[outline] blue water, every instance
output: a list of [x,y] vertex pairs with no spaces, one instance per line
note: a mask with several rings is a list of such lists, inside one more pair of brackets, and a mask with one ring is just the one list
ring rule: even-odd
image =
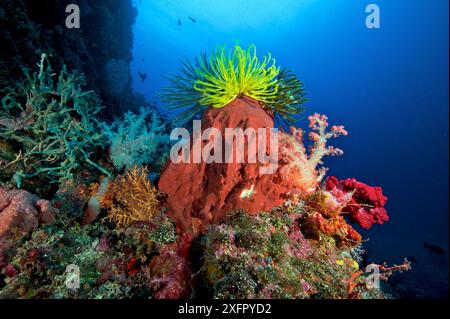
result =
[[[162,76],[176,70],[182,57],[194,58],[203,50],[210,52],[217,44],[231,46],[237,42],[243,46],[254,43],[261,55],[271,52],[279,65],[291,68],[304,83],[310,100],[307,104],[306,114],[317,112],[328,114],[331,123],[345,125],[351,135],[333,141],[335,145],[345,150],[345,156],[326,160],[326,164],[330,169],[329,173],[340,178],[354,177],[371,185],[380,185],[389,198],[387,207],[391,220],[362,234],[370,240],[365,243],[370,261],[401,263],[404,256],[413,256],[417,261],[410,272],[395,282],[417,297],[442,297],[448,295],[448,215],[449,167],[448,102],[449,49],[448,42],[448,1],[443,0],[258,0],[152,0],[135,2],[139,12],[134,29],[134,42],[132,70],[134,90],[145,95],[148,101],[157,103],[163,111],[164,107],[158,102],[157,95],[167,83]],[[381,8],[381,29],[367,29],[365,7],[372,2]],[[424,241],[440,246],[447,252],[444,256],[431,255],[423,246]],[[143,83],[137,75],[137,71],[147,73],[147,79]],[[298,126],[306,126],[305,121],[299,121]]]

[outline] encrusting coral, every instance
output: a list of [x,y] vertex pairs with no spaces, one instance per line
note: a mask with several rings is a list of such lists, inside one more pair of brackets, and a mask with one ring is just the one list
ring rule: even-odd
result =
[[361,243],[362,238],[360,234],[345,220],[342,209],[343,205],[336,205],[335,199],[327,192],[319,188],[315,193],[309,196],[305,201],[304,211],[305,213],[301,219],[301,229],[305,236],[305,237],[321,241],[325,238],[328,237],[333,239],[338,247],[354,247]]
[[[346,246],[336,249],[332,238],[325,238],[320,241],[305,238],[301,228],[302,218],[307,213],[304,206],[286,208],[275,208],[268,212],[263,212],[256,216],[250,216],[244,211],[235,211],[229,214],[229,219],[223,224],[210,226],[202,242],[205,253],[200,270],[203,278],[215,298],[233,299],[238,298],[322,298],[329,299],[356,298],[385,298],[389,297],[380,290],[361,284],[372,274],[359,266],[359,261],[363,252],[360,247],[352,247]],[[380,270],[384,279],[395,271],[408,269],[409,264],[406,260],[403,266],[388,267],[384,265]]]
[[98,123],[96,117],[101,108],[97,95],[91,91],[82,91],[84,80],[83,76],[68,72],[64,69],[56,77],[47,61],[47,54],[42,54],[38,72],[31,75],[27,73],[27,80],[23,83],[18,83],[15,88],[11,88],[1,100],[2,106],[0,110],[0,138],[14,149],[14,159],[6,162],[0,160],[0,172],[13,166],[15,172],[13,178],[17,187],[21,189],[24,179],[39,178],[46,182],[57,183],[66,180],[71,180],[77,172],[81,171],[83,166],[87,166],[108,175],[110,173],[92,160],[92,154],[103,147],[103,141],[102,136],[98,129]]
[[152,221],[162,207],[160,201],[161,194],[152,186],[147,176],[148,170],[144,167],[139,167],[135,166],[124,174],[115,180],[112,187],[113,197],[113,203],[109,213],[108,218],[119,228],[128,226],[135,222],[143,222]]
[[256,47],[251,44],[246,50],[236,44],[228,53],[223,46],[216,49],[209,58],[204,54],[193,63],[186,61],[182,62],[182,66],[179,71],[168,77],[170,83],[162,95],[162,100],[174,109],[185,109],[178,116],[187,120],[204,108],[209,107],[219,108],[223,107],[239,97],[244,96],[257,100],[270,112],[280,115],[284,120],[291,122],[295,119],[291,115],[302,113],[303,109],[303,104],[306,100],[302,82],[298,80],[295,74],[286,69],[281,70],[275,64],[275,60],[269,54],[260,61],[257,56]]

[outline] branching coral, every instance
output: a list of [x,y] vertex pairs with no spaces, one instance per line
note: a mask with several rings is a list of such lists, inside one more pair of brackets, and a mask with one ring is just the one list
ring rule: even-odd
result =
[[[115,166],[118,170],[125,169],[130,169],[136,165],[140,166],[151,162],[155,162],[159,159],[160,155],[168,145],[169,140],[168,136],[164,134],[165,127],[158,113],[154,110],[141,108],[140,113],[136,114],[130,111],[125,114],[122,120],[117,120],[110,125],[106,123],[102,123],[103,134],[107,137],[110,145],[110,157]],[[151,118],[147,125],[147,118]]]
[[55,75],[47,61],[47,56],[43,53],[39,66],[39,71],[30,76],[27,72],[27,81],[17,84],[16,88],[10,90],[2,100],[2,107],[0,111],[0,137],[13,147],[15,151],[15,159],[1,166],[0,170],[4,170],[9,167],[14,166],[15,170],[14,178],[19,189],[24,178],[39,177],[46,181],[57,182],[74,178],[73,174],[85,164],[100,170],[103,174],[110,174],[91,159],[91,154],[102,147],[102,136],[99,132],[95,116],[101,109],[99,98],[91,91],[83,91],[84,80],[83,76],[67,72],[64,68],[55,81]]
[[289,121],[293,120],[291,115],[300,113],[304,110],[302,105],[306,101],[302,83],[291,72],[286,69],[280,72],[280,68],[275,65],[275,60],[269,54],[259,61],[256,51],[256,47],[252,45],[245,50],[236,44],[232,50],[227,52],[224,47],[217,48],[209,58],[204,54],[192,63],[188,61],[182,62],[182,66],[179,71],[168,77],[170,84],[162,95],[162,100],[174,109],[185,109],[179,116],[188,119],[206,107],[214,107],[219,108],[225,106],[236,98],[242,96],[250,97],[264,104],[267,110],[277,114]]
[[287,163],[282,169],[284,170],[283,175],[287,177],[292,183],[295,190],[301,196],[306,196],[313,193],[325,175],[327,169],[323,167],[317,169],[322,162],[322,158],[327,155],[336,156],[342,155],[343,151],[332,146],[325,145],[329,139],[343,135],[348,135],[343,126],[332,126],[330,131],[327,131],[328,124],[326,115],[315,114],[308,117],[309,121],[309,126],[312,131],[309,134],[309,139],[314,143],[311,148],[311,152],[307,152],[304,142],[304,134],[303,130],[291,126],[292,135],[282,134],[280,140],[282,159]]
[[124,227],[136,222],[148,222],[152,221],[154,217],[161,209],[161,205],[159,199],[160,195],[156,189],[151,184],[147,177],[147,169],[143,167],[139,168],[136,166],[128,171],[122,176],[117,178],[113,185],[114,201],[108,216],[109,220],[115,223],[118,228]]

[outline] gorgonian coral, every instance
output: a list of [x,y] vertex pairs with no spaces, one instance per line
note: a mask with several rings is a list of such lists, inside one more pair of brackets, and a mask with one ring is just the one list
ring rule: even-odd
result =
[[317,168],[322,162],[322,158],[327,155],[338,156],[343,154],[342,150],[326,145],[327,141],[332,138],[348,134],[343,126],[332,126],[330,131],[327,131],[328,124],[326,115],[315,114],[308,117],[309,121],[309,127],[311,130],[308,137],[313,143],[310,152],[307,151],[304,142],[304,132],[302,129],[291,127],[292,135],[282,133],[280,140],[282,158],[287,164],[283,166],[283,176],[286,176],[292,183],[295,190],[301,196],[312,194],[315,190],[325,175],[327,169],[323,167]]
[[108,217],[119,228],[130,225],[135,222],[148,222],[152,221],[161,208],[158,191],[153,187],[147,177],[147,168],[134,166],[131,170],[127,171],[124,175],[117,178],[113,185],[113,204],[110,210]]
[[91,159],[91,154],[102,148],[103,144],[102,136],[99,132],[96,117],[101,108],[100,100],[94,92],[83,90],[84,77],[75,73],[70,73],[64,68],[57,77],[47,63],[47,56],[43,53],[39,66],[39,71],[30,76],[27,72],[27,80],[23,83],[17,83],[16,88],[11,88],[1,100],[2,106],[0,110],[0,138],[14,149],[14,159],[7,161],[0,159],[0,171],[13,167],[15,172],[14,177],[17,187],[21,187],[24,178],[40,178],[48,182],[58,182],[72,179],[75,172],[80,171],[84,164],[98,169],[108,176],[110,174]]
[[292,115],[303,112],[303,104],[306,100],[302,82],[298,80],[294,74],[285,69],[280,72],[280,68],[276,66],[275,61],[269,54],[261,60],[257,57],[256,47],[252,45],[245,49],[236,44],[233,49],[227,52],[224,47],[217,48],[209,58],[204,54],[192,63],[188,61],[182,62],[182,66],[179,71],[168,77],[170,84],[162,95],[162,100],[174,109],[186,109],[178,116],[189,118],[206,107],[221,108],[240,96],[247,96],[260,102],[267,110],[277,114],[289,121],[293,120]]

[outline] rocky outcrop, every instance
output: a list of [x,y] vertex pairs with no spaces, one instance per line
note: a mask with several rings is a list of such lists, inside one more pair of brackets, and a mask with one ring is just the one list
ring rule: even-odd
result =
[[[0,81],[2,72],[7,74],[3,77],[13,82],[23,77],[22,68],[25,67],[33,69],[39,61],[41,53],[47,53],[55,70],[59,70],[65,64],[69,70],[76,70],[86,75],[87,85],[101,95],[104,104],[107,108],[105,113],[106,117],[112,113],[119,114],[128,109],[139,106],[145,102],[142,97],[134,95],[131,89],[131,78],[128,65],[132,58],[131,50],[133,38],[132,29],[137,12],[131,0],[98,0],[94,1],[82,0],[77,1],[65,0],[56,1],[52,0],[1,0],[0,5],[0,40],[2,47],[0,54]],[[68,15],[65,11],[67,6],[73,3],[80,7],[80,29],[66,29],[65,20]]]
[[24,190],[15,190],[7,191],[0,187],[0,237],[4,236],[9,231],[15,228],[21,233],[27,233],[36,229],[41,224],[50,224],[54,222],[55,216],[57,209],[53,208],[49,201],[41,199],[34,195]]
[[40,199],[36,196],[24,190],[6,190],[0,187],[0,274],[7,265],[8,257],[16,247],[20,244],[20,240],[27,234],[37,229],[41,225],[48,225],[53,223],[58,210],[52,206],[50,202],[44,199]]

